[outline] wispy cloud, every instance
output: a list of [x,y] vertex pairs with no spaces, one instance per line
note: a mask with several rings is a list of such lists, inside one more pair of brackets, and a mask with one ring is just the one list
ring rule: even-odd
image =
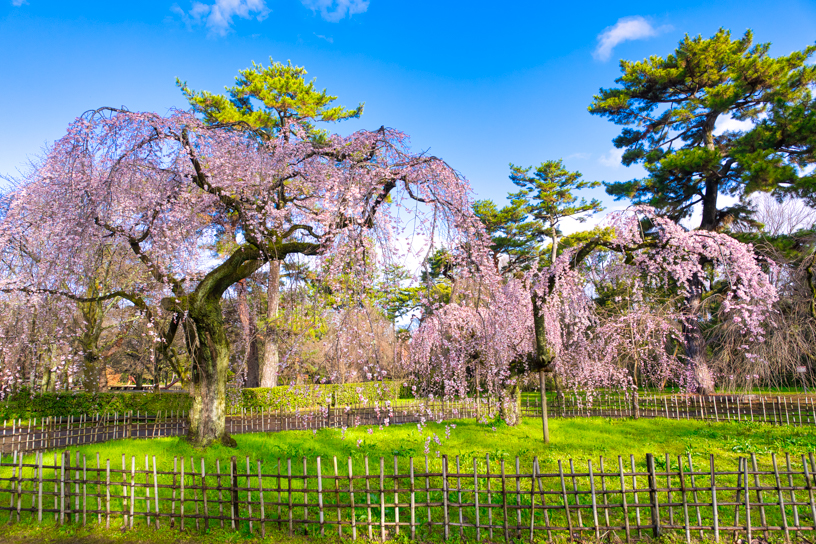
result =
[[714,135],[720,135],[726,132],[737,132],[750,130],[754,125],[753,121],[749,120],[740,121],[728,116],[721,116],[715,121]]
[[189,27],[203,25],[213,34],[224,36],[232,30],[232,24],[235,17],[246,19],[254,19],[261,21],[265,19],[271,10],[267,6],[265,0],[216,0],[211,4],[193,2],[191,9],[186,12],[177,5],[173,5],[171,10],[180,15],[182,19]]
[[349,18],[353,15],[367,11],[369,4],[369,0],[301,0],[303,5],[315,12],[319,11],[323,19],[330,22],[337,22],[348,16]]
[[591,156],[591,154],[586,152],[577,152],[564,157],[564,160],[574,159],[583,160],[589,159]]
[[599,157],[598,162],[607,167],[616,168],[621,166],[621,161],[624,150],[623,149],[612,148],[608,152],[604,154]]
[[326,36],[315,33],[314,34],[316,37],[324,40],[331,44],[333,44],[333,38],[329,36],[328,37]]
[[11,4],[16,7],[23,6],[21,5],[28,4],[27,0],[11,0]]
[[672,28],[668,25],[666,25],[656,28],[647,20],[643,17],[639,16],[632,17],[625,17],[618,20],[615,25],[607,28],[598,36],[598,43],[593,55],[597,60],[605,61],[610,58],[613,50],[616,46],[623,42],[653,37]]

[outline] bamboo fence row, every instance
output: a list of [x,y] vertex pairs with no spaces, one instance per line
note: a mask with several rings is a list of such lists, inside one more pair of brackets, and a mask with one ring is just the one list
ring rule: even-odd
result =
[[[558,418],[584,417],[692,419],[714,421],[749,421],[780,425],[807,426],[816,425],[816,403],[813,398],[715,396],[707,397],[684,395],[662,396],[635,394],[595,394],[591,400],[576,394],[555,397],[548,405],[548,416]],[[225,418],[229,434],[350,427],[365,425],[388,425],[480,417],[496,409],[497,403],[482,398],[481,405],[472,399],[455,401],[402,400],[378,405],[327,406],[295,411],[273,410],[241,410],[232,413]],[[186,435],[189,425],[186,412],[172,412],[149,413],[135,412],[70,416],[55,416],[5,421],[0,429],[0,452],[25,451],[56,449],[126,438],[153,438]],[[527,399],[522,402],[521,413],[525,416],[541,416],[541,401]]]
[[394,538],[401,533],[413,539],[437,536],[470,540],[533,540],[563,535],[573,538],[618,538],[630,542],[669,533],[684,533],[687,542],[698,535],[720,541],[726,535],[753,537],[777,534],[790,541],[791,537],[816,531],[815,456],[772,456],[770,466],[759,466],[754,455],[716,465],[713,454],[696,468],[691,455],[661,458],[648,454],[643,462],[619,457],[610,463],[602,457],[579,468],[572,460],[545,467],[538,460],[446,457],[417,459],[396,456],[391,459],[279,459],[275,462],[244,460],[167,459],[122,457],[121,464],[66,451],[50,457],[41,451],[25,456],[19,453],[0,457],[0,516],[8,516],[8,523],[28,520],[129,529],[139,524],[201,530],[222,527],[266,535],[267,530],[313,535],[335,532],[342,537]]
[[[573,394],[556,396],[553,402],[548,402],[548,414],[555,417],[657,418],[718,421],[747,421],[781,425],[805,426],[816,425],[816,399],[810,396],[800,397],[737,395],[700,396],[694,395],[645,395],[634,392],[629,394],[613,393],[600,393],[588,398],[586,394]],[[526,416],[541,416],[541,400],[528,398],[522,404],[522,414]]]
[[[40,418],[6,420],[0,428],[0,452],[48,450],[128,438],[155,438],[186,435],[189,428],[187,413],[170,411],[151,414],[136,412],[71,416],[52,416]],[[292,411],[274,410],[242,410],[226,416],[227,432],[237,434],[349,427],[364,425],[389,425],[476,417],[477,411],[475,402],[409,401],[396,401],[386,405],[361,405],[337,407],[316,407],[312,409]]]

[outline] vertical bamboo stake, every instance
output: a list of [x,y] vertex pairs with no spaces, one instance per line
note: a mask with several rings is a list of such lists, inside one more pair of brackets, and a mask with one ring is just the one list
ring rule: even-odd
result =
[[352,458],[348,456],[348,471],[349,491],[351,510],[352,539],[352,540],[356,540],[357,536],[356,521],[356,512],[355,499],[353,487],[353,479]]
[[457,487],[457,500],[459,519],[459,531],[460,541],[463,537],[463,517],[461,483],[461,474],[460,459],[458,455],[456,457]]
[[811,529],[816,531],[816,501],[814,495],[814,488],[813,483],[809,469],[808,461],[803,454],[801,458],[806,485],[808,492],[811,515],[812,525]]
[[[636,467],[634,457],[633,455],[630,455],[630,464],[631,468],[632,478],[633,495],[635,504],[639,504],[637,489],[636,472]],[[639,538],[642,537],[641,523],[640,506],[635,507],[637,529]]]
[[[752,453],[751,456],[752,468],[754,472],[754,484],[756,488],[756,493],[757,503],[759,504],[761,525],[764,529],[767,526],[766,513],[765,514],[764,502],[762,498],[762,492],[759,479],[757,462],[756,458],[756,454]],[[764,530],[763,532],[766,540],[768,536],[768,531]]]
[[710,453],[710,482],[712,501],[712,510],[713,526],[715,538],[715,542],[719,543],[720,539],[719,530],[719,522],[717,496],[716,479],[716,474],[714,462],[714,455]]
[[324,520],[323,501],[322,469],[321,462],[321,458],[319,455],[316,459],[317,474],[318,496],[319,525],[321,538],[325,536]]
[[564,504],[564,508],[569,534],[569,538],[572,539],[574,538],[574,534],[571,516],[570,514],[568,497],[565,482],[562,461],[558,460],[559,477],[561,488],[562,497]]
[[154,454],[153,459],[153,474],[154,492],[155,502],[156,524],[156,530],[160,529],[160,521],[159,496],[157,478],[156,458]]
[[131,493],[130,504],[130,527],[132,530],[134,521],[135,497],[135,456],[132,456],[131,471],[131,484],[130,489]]
[[[791,502],[790,504],[793,511],[794,521],[794,527],[800,527],[800,522],[796,497],[793,483],[791,466],[789,453],[785,453],[788,484],[790,488],[790,498]],[[801,412],[799,417],[801,418]],[[800,426],[801,424],[801,419],[800,420]]]
[[[697,487],[696,487],[694,471],[691,453],[688,453],[687,456],[690,476],[690,480],[692,489],[692,495],[695,505],[696,517],[698,526],[702,526],[702,519],[699,504]],[[700,529],[700,537],[703,538],[703,531],[704,530]]]
[[171,505],[170,522],[170,526],[172,529],[175,525],[175,517],[176,495],[177,474],[178,466],[178,457],[174,455],[174,462],[172,478],[172,490]]
[[261,534],[262,538],[265,538],[265,510],[262,479],[261,462],[260,460],[257,461],[258,479],[259,496],[260,504],[260,516],[261,520],[260,524],[261,528]]
[[96,488],[97,492],[97,507],[98,525],[101,525],[101,514],[102,510],[101,499],[101,476],[100,455],[98,451],[96,454],[97,484]]
[[[781,487],[781,483],[777,463],[776,454],[772,453],[771,455],[778,501],[780,512],[782,527],[785,534],[785,538],[786,542],[790,542],[790,536],[786,514],[785,508],[785,504]],[[746,487],[746,493],[747,491],[747,485]]]
[[[185,460],[184,456],[181,457],[180,478],[180,508],[179,512],[180,516],[180,528],[182,532],[184,530],[185,522],[185,473],[184,469],[185,465]],[[233,523],[233,529],[234,527],[234,521]]]
[[364,461],[366,490],[367,519],[367,523],[368,529],[369,539],[373,538],[372,518],[371,511],[370,483],[369,478],[370,477],[368,456],[366,454]]
[[[749,489],[748,470],[749,472],[747,458],[742,458],[743,477],[744,493],[743,492],[746,514],[746,518],[747,538],[750,543],[752,540],[752,533],[750,509],[750,500]],[[774,459],[774,467],[775,465],[775,457]],[[780,501],[781,499],[781,492],[780,494]],[[777,480],[777,486],[778,484],[778,478]],[[783,517],[784,515],[784,509],[783,511]]]
[[110,481],[110,459],[106,459],[106,529],[110,529]]
[[146,509],[145,513],[148,527],[151,525],[150,506],[149,469],[149,457],[147,454],[145,457],[145,503]]
[[42,515],[43,479],[43,453],[39,452],[37,456],[38,472],[38,523],[42,523]]
[[394,495],[395,527],[395,534],[398,535],[400,534],[400,515],[399,508],[399,478],[398,459],[395,455],[393,459],[394,463],[393,481],[394,487]]
[[338,469],[337,458],[335,455],[333,458],[334,480],[335,496],[335,500],[337,507],[336,511],[337,515],[338,529],[338,536],[342,538],[342,515],[340,506],[339,483],[339,476]]
[[[203,511],[205,531],[209,531],[209,512],[207,491],[206,480],[206,468],[204,458],[201,458],[201,469],[200,473],[203,507]],[[191,462],[192,465],[192,459]]]
[[[250,463],[248,455],[246,458],[246,479],[247,497],[247,501],[249,524],[249,531],[251,535],[253,531],[252,511],[251,491],[251,478]],[[304,457],[304,477],[306,473],[306,461]],[[304,478],[304,490],[307,486],[305,476]],[[246,416],[246,412],[244,412],[244,416]]]
[[219,514],[220,526],[223,530],[224,526],[223,501],[223,495],[222,476],[220,470],[220,459],[216,459],[216,481],[218,493],[218,500]]
[[[65,465],[64,460],[65,458],[64,453],[61,457],[60,470],[60,504],[59,521],[60,525],[64,525],[65,521]],[[20,457],[20,465],[22,465],[22,454]]]
[[304,534],[308,534],[308,495],[307,491],[308,487],[307,476],[307,461],[305,457],[302,458],[303,464],[303,481],[304,513]]
[[678,456],[678,468],[679,480],[681,495],[681,499],[683,507],[684,524],[685,530],[686,542],[690,544],[691,542],[690,528],[689,517],[687,495],[686,491],[684,473],[682,465],[682,456]]
[[[473,469],[474,491],[475,513],[476,537],[477,541],[481,541],[480,511],[479,499],[478,478],[477,460],[474,456],[473,461]],[[413,526],[412,528],[412,540],[413,538]]]
[[293,504],[292,481],[292,477],[291,458],[287,458],[287,478],[288,506],[288,512],[289,534],[291,537],[293,534]]
[[[532,543],[534,538],[535,522],[535,489],[537,477],[537,457],[535,457],[532,464],[531,473],[530,502],[530,514],[529,537],[530,542]],[[521,505],[519,502],[519,512]]]
[[653,536],[657,538],[661,535],[661,531],[659,510],[659,505],[657,489],[657,481],[655,471],[654,457],[651,453],[646,455],[648,471],[649,472],[648,479],[650,502],[651,519],[653,532]]
[[384,458],[380,457],[379,485],[380,509],[380,537],[383,542],[385,541],[385,514],[384,485]]
[[493,516],[491,485],[490,462],[490,457],[489,452],[486,456],[486,465],[487,469],[486,476],[487,483],[486,487],[487,495],[487,505],[489,533],[489,538],[492,539],[493,537]]
[[[672,496],[671,473],[671,459],[669,454],[665,454],[666,477],[667,493],[667,501],[669,505],[673,504],[672,503]],[[673,507],[669,506],[669,524],[674,526],[674,518]]]
[[127,474],[126,459],[125,454],[122,454],[122,469],[121,473],[122,479],[122,491],[121,500],[123,519],[123,523],[122,528],[125,529],[128,527],[128,514],[127,501],[129,496],[127,488]]
[[[278,531],[282,530],[282,516],[281,512],[282,504],[282,491],[281,468],[281,459],[279,456],[277,459],[277,472],[276,476],[277,486],[277,509]],[[276,424],[277,426],[277,419]]]
[[588,459],[588,470],[590,483],[591,501],[593,517],[593,523],[595,534],[596,539],[600,539],[600,534],[598,514],[597,507],[597,501],[595,489],[594,475],[592,467],[592,461]]
[[574,463],[573,459],[569,459],[570,468],[572,484],[576,508],[577,519],[579,528],[584,526],[582,516],[580,505],[576,476],[575,477]]
[[411,540],[415,540],[416,517],[415,514],[415,485],[414,472],[413,457],[409,456],[409,461],[410,495],[410,535]]
[[606,491],[607,489],[605,479],[605,475],[604,460],[603,456],[599,456],[599,463],[601,486],[603,505],[605,525],[608,528],[610,525],[608,500]]
[[83,526],[87,525],[87,480],[86,459],[85,455],[82,456],[83,476],[82,481],[83,491],[82,506]]
[[[230,460],[230,492],[231,514],[231,528],[238,530],[240,527],[239,507],[237,485],[237,461],[235,456],[232,456]],[[291,470],[290,473],[290,512],[292,503],[291,494]]]
[[625,483],[623,462],[621,456],[618,456],[619,473],[621,493],[621,501],[623,513],[624,528],[626,536],[626,540],[627,544],[631,544],[631,536],[629,520],[629,514],[626,493],[626,487]]

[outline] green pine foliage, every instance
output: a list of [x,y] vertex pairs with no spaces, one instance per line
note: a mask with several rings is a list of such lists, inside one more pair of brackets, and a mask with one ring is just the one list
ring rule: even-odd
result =
[[[721,208],[717,203],[719,193],[742,197],[756,191],[805,193],[812,194],[814,175],[804,175],[802,169],[814,161],[814,138],[816,134],[811,87],[816,79],[816,67],[808,62],[816,51],[816,45],[777,58],[769,55],[770,43],[754,44],[752,31],[747,31],[740,39],[732,39],[729,30],[720,29],[711,39],[685,36],[673,54],[664,57],[654,56],[637,62],[622,60],[620,66],[622,74],[616,81],[617,87],[600,90],[589,107],[590,113],[604,117],[623,127],[613,144],[623,151],[623,165],[642,164],[649,174],[644,178],[606,184],[609,195],[655,206],[674,220],[690,217],[694,205],[703,204],[701,228],[707,230],[722,229],[734,222],[750,221],[750,209],[743,203]],[[752,128],[715,134],[715,123],[729,118],[738,121],[752,121]]]

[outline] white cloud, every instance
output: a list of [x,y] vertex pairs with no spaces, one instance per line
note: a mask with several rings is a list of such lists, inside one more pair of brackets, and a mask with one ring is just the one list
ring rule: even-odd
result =
[[574,159],[583,160],[591,158],[591,154],[586,152],[577,152],[564,157],[564,160]]
[[316,37],[324,40],[331,44],[333,44],[333,38],[329,36],[328,37],[326,36],[314,33],[314,34]]
[[320,11],[321,17],[327,21],[332,22],[337,22],[346,17],[350,17],[355,14],[366,12],[369,5],[369,0],[301,0],[302,4],[314,12]]
[[635,16],[633,17],[625,17],[618,20],[615,25],[607,28],[598,36],[598,44],[592,55],[598,60],[605,61],[609,59],[614,48],[621,43],[628,41],[648,38],[653,37],[671,28],[670,26],[664,26],[657,28],[653,27],[651,23],[641,16]]
[[232,29],[233,18],[254,19],[261,21],[265,19],[271,10],[267,6],[265,0],[216,0],[211,5],[195,1],[188,13],[181,9],[177,4],[170,9],[180,15],[186,24],[191,27],[204,24],[212,33],[223,36],[229,33]]
[[714,134],[719,135],[729,131],[746,131],[753,128],[753,122],[749,120],[740,121],[736,120],[729,116],[720,116],[715,123]]
[[616,168],[622,166],[621,161],[624,150],[622,149],[612,148],[606,153],[600,156],[598,160],[604,166],[612,168]]
[[28,4],[27,0],[11,0],[11,4],[16,7],[23,6],[21,5]]

